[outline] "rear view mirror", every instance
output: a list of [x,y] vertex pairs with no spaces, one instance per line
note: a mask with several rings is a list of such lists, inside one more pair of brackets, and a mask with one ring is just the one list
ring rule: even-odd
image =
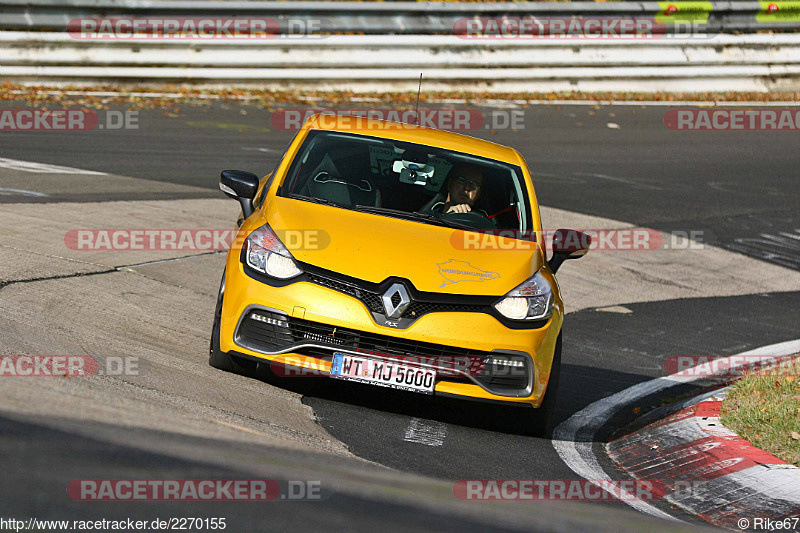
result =
[[434,167],[426,164],[403,160],[395,160],[392,167],[393,172],[400,174],[399,182],[425,186],[433,176],[434,172]]
[[248,218],[252,214],[254,209],[252,201],[256,194],[259,184],[259,179],[256,175],[249,172],[238,170],[226,170],[221,173],[219,187],[226,195],[239,201],[243,212],[244,218]]
[[559,229],[554,233],[552,246],[553,250],[553,255],[548,263],[554,274],[564,261],[570,259],[577,259],[584,256],[589,250],[591,246],[592,240],[590,235],[576,230]]

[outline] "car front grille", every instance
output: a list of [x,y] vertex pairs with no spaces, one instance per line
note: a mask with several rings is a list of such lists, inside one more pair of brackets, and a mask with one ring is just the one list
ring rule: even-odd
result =
[[351,284],[320,275],[308,273],[308,279],[312,282],[352,296],[362,301],[370,311],[380,313],[384,312],[381,296],[379,294],[363,289]]
[[[308,273],[308,279],[312,282],[351,296],[362,301],[371,312],[378,313],[382,315],[385,313],[381,293],[376,290],[359,286],[354,283],[345,282],[334,278],[316,273]],[[423,299],[414,299],[400,318],[416,319],[425,314],[436,312],[490,312],[490,306],[485,298],[479,297],[482,301],[478,303],[456,303],[427,301]],[[395,295],[399,300],[399,295]],[[396,305],[397,301],[392,303]]]

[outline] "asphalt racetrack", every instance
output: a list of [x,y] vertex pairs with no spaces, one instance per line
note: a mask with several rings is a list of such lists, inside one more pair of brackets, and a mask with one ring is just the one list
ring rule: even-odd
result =
[[[493,478],[567,480],[577,477],[548,440],[518,435],[498,425],[489,406],[428,397],[323,379],[251,379],[218,371],[207,366],[207,345],[223,253],[81,252],[65,248],[64,233],[74,228],[231,227],[239,207],[217,190],[219,170],[235,168],[265,174],[275,165],[294,132],[274,128],[269,111],[250,105],[216,103],[204,106],[181,105],[179,114],[139,110],[138,129],[77,132],[0,132],[0,354],[86,354],[103,361],[135,356],[140,373],[77,379],[0,378],[0,517],[55,519],[226,517],[229,530],[409,530],[667,530],[703,528],[703,521],[657,501],[652,506],[678,520],[661,520],[633,510],[622,502],[460,502],[451,491],[456,480]],[[642,227],[695,238],[698,247],[647,252],[598,251],[564,265],[558,275],[566,306],[561,384],[557,409],[560,422],[595,401],[665,373],[665,359],[674,355],[727,355],[800,337],[800,230],[796,132],[693,132],[668,130],[663,121],[667,107],[570,105],[521,107],[525,129],[481,129],[465,133],[517,148],[530,165],[546,229]],[[92,502],[72,500],[65,489],[72,479],[233,479],[320,480],[326,497],[318,502]],[[603,454],[601,442],[613,429],[635,421],[634,409],[627,409],[605,425],[594,446],[601,466],[612,479],[625,478]],[[660,405],[664,398],[647,398],[635,412]],[[475,108],[487,114],[499,108]]]

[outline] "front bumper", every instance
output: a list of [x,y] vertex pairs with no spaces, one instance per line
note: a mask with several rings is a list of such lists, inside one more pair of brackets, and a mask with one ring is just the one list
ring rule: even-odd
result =
[[[438,370],[434,394],[539,406],[545,391],[558,335],[563,317],[559,298],[552,317],[539,327],[532,329],[514,329],[507,327],[492,315],[478,312],[432,312],[421,316],[403,330],[379,325],[365,303],[355,297],[316,283],[301,281],[275,286],[265,284],[248,275],[235,254],[230,254],[226,271],[226,287],[222,313],[220,343],[222,351],[233,352],[280,365],[330,373],[332,352],[353,353],[378,358],[410,357],[416,366],[426,366]],[[526,379],[523,387],[519,375],[506,380],[488,371],[487,363],[510,358],[525,362]],[[476,360],[485,361],[479,371],[475,365]],[[252,317],[253,312],[259,315],[257,320]]]

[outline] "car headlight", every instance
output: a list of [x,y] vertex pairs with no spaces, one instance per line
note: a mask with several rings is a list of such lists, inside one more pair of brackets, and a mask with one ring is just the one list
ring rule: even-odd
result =
[[289,279],[302,273],[291,254],[267,224],[250,233],[246,240],[246,252],[245,256],[247,266],[256,271],[278,279]]
[[538,271],[536,274],[512,290],[502,299],[494,305],[495,309],[507,318],[515,320],[536,320],[549,318],[552,314],[554,302],[551,285]]

